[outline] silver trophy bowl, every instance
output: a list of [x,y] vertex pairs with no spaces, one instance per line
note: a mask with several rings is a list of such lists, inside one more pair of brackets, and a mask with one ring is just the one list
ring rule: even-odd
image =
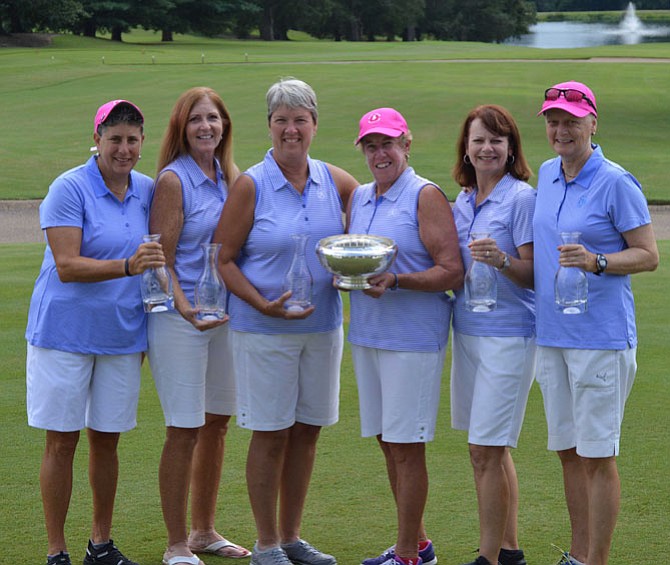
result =
[[384,237],[364,234],[342,234],[328,237],[320,240],[316,247],[316,253],[322,265],[336,277],[336,283],[339,288],[350,290],[357,290],[371,288],[371,285],[366,280],[370,277],[382,273],[389,269],[395,259],[398,249],[396,244],[392,239]]

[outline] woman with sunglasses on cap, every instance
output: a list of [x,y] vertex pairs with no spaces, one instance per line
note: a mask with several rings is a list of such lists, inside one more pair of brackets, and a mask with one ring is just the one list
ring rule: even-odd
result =
[[[343,233],[342,212],[357,182],[345,170],[309,157],[309,150],[317,130],[318,116],[316,95],[310,85],[289,77],[272,85],[266,94],[268,127],[272,144],[263,161],[246,170],[232,187],[213,240],[222,243],[219,264],[227,287],[232,293],[230,300],[231,334],[238,391],[237,424],[252,431],[247,460],[247,485],[258,536],[251,558],[251,565],[335,565],[336,559],[300,538],[302,517],[321,428],[338,420],[340,366],[343,347],[342,302],[329,273],[319,264],[314,248],[320,238]],[[312,304],[304,309],[286,304],[292,293],[282,287],[294,253],[293,234],[308,235],[306,260],[313,279]]]
[[[634,304],[630,275],[657,268],[659,256],[647,204],[638,181],[626,170],[605,158],[601,147],[591,141],[599,123],[595,94],[585,84],[570,81],[557,84],[546,90],[540,114],[544,116],[548,141],[557,156],[543,164],[539,171],[537,204],[534,219],[535,249],[535,281],[537,324],[537,379],[543,393],[549,434],[548,448],[557,452],[562,464],[565,493],[572,531],[570,551],[563,555],[561,563],[603,565],[607,563],[620,502],[620,485],[616,463],[625,402],[635,378],[637,341]],[[556,308],[554,301],[554,276],[559,266],[584,270],[588,284],[587,308],[584,313],[566,314]],[[580,232],[579,243],[563,244],[559,235],[563,232]]]
[[93,139],[98,152],[85,163],[62,174],[52,183],[40,209],[40,222],[48,244],[31,299],[27,330],[27,408],[29,425],[46,430],[46,441],[40,476],[40,480],[48,543],[47,565],[71,565],[64,530],[73,485],[73,460],[82,428],[86,428],[89,445],[89,479],[93,495],[93,522],[84,565],[136,565],[116,548],[110,536],[119,465],[117,451],[120,433],[132,429],[136,424],[142,354],[147,349],[146,324],[137,274],[164,264],[165,259],[160,243],[141,243],[147,231],[152,179],[133,170],[139,158],[144,137],[142,112],[127,100],[113,100],[101,106],[95,115]]
[[423,522],[423,514],[427,498],[428,478],[425,456],[425,444],[433,439],[437,417],[441,380],[450,326],[451,298],[444,292],[462,287],[464,276],[452,211],[446,197],[437,185],[417,175],[409,163],[412,135],[403,116],[393,108],[378,108],[366,113],[360,120],[356,143],[361,149],[373,178],[372,182],[358,187],[352,196],[348,213],[348,232],[389,237],[398,244],[398,254],[391,270],[370,278],[371,289],[350,293],[351,318],[349,338],[358,386],[362,437],[376,437],[384,455],[391,489],[397,507],[398,529],[396,544],[378,556],[364,560],[362,565],[432,565],[437,562],[432,543],[427,537]]
[[[234,558],[249,557],[250,551],[222,537],[215,529],[215,512],[224,456],[225,440],[230,418],[235,409],[235,386],[227,318],[201,319],[195,306],[195,286],[202,272],[204,244],[210,244],[230,186],[240,174],[233,158],[232,122],[222,98],[212,88],[194,87],[183,93],[174,105],[159,153],[157,177],[150,218],[151,233],[160,233],[174,287],[174,311],[150,315],[148,325],[149,361],[165,418],[166,434],[159,470],[159,482],[163,513],[168,535],[168,545],[163,557],[166,565],[202,565],[195,552]],[[189,492],[191,501],[191,529],[187,531],[187,511]]]
[[[535,352],[533,278],[533,215],[536,197],[535,190],[526,182],[532,173],[522,150],[520,134],[514,119],[506,109],[495,105],[483,105],[471,110],[464,121],[458,141],[453,177],[463,189],[456,199],[454,213],[462,258],[466,269],[476,260],[497,269],[497,302],[494,310],[487,312],[469,311],[464,291],[457,291],[454,307],[451,378],[451,415],[453,428],[466,431],[478,498],[480,528],[479,555],[470,565],[526,565],[526,560],[517,540],[518,481],[510,449],[517,446],[533,376]],[[474,233],[488,234],[486,238],[472,239]]]

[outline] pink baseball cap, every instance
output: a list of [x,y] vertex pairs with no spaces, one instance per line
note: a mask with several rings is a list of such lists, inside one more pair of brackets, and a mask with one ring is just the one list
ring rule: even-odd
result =
[[120,104],[127,104],[139,113],[139,114],[143,121],[143,115],[139,108],[134,104],[126,100],[119,99],[108,102],[99,107],[95,116],[94,125],[94,132],[97,132],[99,126],[104,123],[109,116],[113,109]]
[[392,108],[377,108],[363,115],[359,122],[359,134],[354,144],[358,144],[363,137],[369,134],[376,133],[387,135],[394,138],[402,135],[408,133],[408,126],[403,116],[396,110]]
[[577,117],[583,117],[589,114],[592,114],[597,117],[597,108],[595,95],[587,86],[582,83],[574,81],[570,81],[557,84],[545,91],[545,99],[538,116],[550,109],[561,109]]

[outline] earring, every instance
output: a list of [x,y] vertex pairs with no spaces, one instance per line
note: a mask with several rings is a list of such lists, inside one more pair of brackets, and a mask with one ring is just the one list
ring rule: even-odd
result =
[[466,153],[463,157],[463,162],[467,165],[471,165],[471,161],[469,156]]
[[515,161],[515,156],[513,155],[509,155],[507,159],[507,164],[509,165],[513,165]]

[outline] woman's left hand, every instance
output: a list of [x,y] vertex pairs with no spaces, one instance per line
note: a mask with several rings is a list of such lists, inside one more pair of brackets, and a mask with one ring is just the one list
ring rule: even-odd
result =
[[391,272],[386,272],[369,278],[367,282],[373,286],[371,288],[363,290],[364,294],[374,298],[379,298],[390,288],[396,284],[396,276]]

